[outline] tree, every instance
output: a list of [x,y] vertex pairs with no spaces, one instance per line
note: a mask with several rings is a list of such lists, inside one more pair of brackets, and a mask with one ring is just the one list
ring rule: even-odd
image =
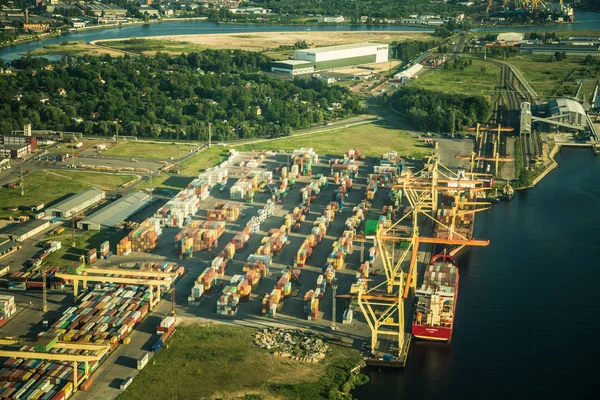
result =
[[481,66],[480,68],[480,72],[483,74],[486,74],[487,70],[485,66]]

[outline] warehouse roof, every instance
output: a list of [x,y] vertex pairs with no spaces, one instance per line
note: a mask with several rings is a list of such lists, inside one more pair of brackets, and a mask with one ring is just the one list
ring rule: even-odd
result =
[[519,41],[523,40],[524,35],[523,33],[513,32],[504,32],[497,35],[497,41]]
[[15,241],[6,240],[6,241],[0,243],[0,255],[10,250],[16,246],[20,245],[20,243]]
[[65,212],[75,208],[81,204],[90,200],[94,198],[99,195],[104,194],[104,191],[94,188],[90,188],[74,195],[48,208],[53,210],[57,210]]
[[574,100],[566,98],[560,98],[552,100],[548,103],[549,109],[551,114],[556,115],[560,113],[570,112],[577,113],[584,115],[586,115],[586,111],[580,103]]
[[527,49],[551,49],[559,51],[561,50],[570,51],[597,51],[600,45],[596,44],[584,44],[554,43],[546,43],[542,44],[536,43],[523,43],[520,48]]
[[293,66],[297,65],[310,64],[314,64],[310,61],[302,60],[284,60],[275,62],[277,64],[285,64]]
[[89,223],[94,223],[103,226],[111,227],[115,226],[142,208],[148,205],[152,200],[149,194],[142,192],[135,192],[128,194],[89,216],[89,217],[81,221],[82,224]]
[[25,222],[19,223],[10,227],[1,233],[12,236],[21,236],[45,224],[49,224],[49,220],[37,219],[33,219],[35,220],[30,220]]
[[373,43],[366,42],[364,43],[348,44],[333,46],[314,48],[303,50],[296,50],[299,51],[308,51],[316,53],[333,51],[344,50],[354,49],[358,48],[362,48],[378,46],[388,46],[387,44]]

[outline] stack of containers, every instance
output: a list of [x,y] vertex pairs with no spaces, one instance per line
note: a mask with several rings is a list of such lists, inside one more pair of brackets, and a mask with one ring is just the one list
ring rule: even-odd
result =
[[261,181],[267,184],[272,184],[273,182],[273,175],[272,171],[263,171],[261,175]]
[[338,180],[342,178],[352,178],[357,176],[358,170],[358,165],[354,159],[334,159],[330,160],[330,174],[336,178],[336,175]]
[[304,299],[304,311],[307,316],[307,319],[311,321],[316,321],[319,316],[319,301],[318,294],[313,290],[311,290],[305,294]]
[[349,149],[346,153],[346,157],[350,159],[363,159],[366,157],[356,148],[352,149]]
[[181,190],[177,196],[169,201],[155,213],[155,217],[159,222],[159,226],[177,227],[181,228],[189,218],[192,215],[196,214],[199,208],[200,200],[196,195],[195,188]]
[[226,286],[223,291],[223,295],[219,299],[217,303],[217,313],[223,315],[235,315],[237,312],[240,299],[240,296],[237,292],[237,286]]
[[277,313],[280,312],[283,307],[283,302],[281,298],[281,289],[272,289],[271,293],[267,293],[264,297],[262,301],[261,308],[262,315],[268,318],[272,318],[276,317]]
[[249,202],[252,202],[248,200],[253,200],[255,187],[252,179],[239,179],[230,189],[230,198],[233,200],[245,200]]
[[250,266],[247,271],[245,277],[246,281],[250,284],[251,288],[252,288],[256,289],[262,277],[260,267],[255,268],[254,266]]
[[192,190],[195,195],[201,200],[205,200],[209,197],[210,191],[209,180],[204,178],[196,178],[189,183],[187,187],[188,189]]
[[86,260],[87,264],[91,264],[97,261],[97,251],[94,247],[94,249],[89,250],[86,256]]
[[350,304],[348,308],[344,310],[342,321],[343,324],[351,324],[353,320],[354,309],[354,305],[352,304]]
[[[287,243],[288,239],[289,229],[285,224],[278,229],[275,228],[269,231],[269,237],[264,237],[261,242],[262,244],[260,248],[265,247],[269,249],[267,254],[277,255]],[[264,254],[258,251],[257,251],[258,254]]]
[[[209,189],[217,185],[224,185],[227,183],[228,175],[228,169],[222,166],[227,163],[223,163],[218,167],[213,167],[206,170],[198,176],[201,179],[205,179],[208,183]],[[234,158],[233,154],[230,158],[229,163]]]
[[100,247],[100,257],[103,258],[110,252],[110,245],[109,241],[106,241],[102,243]]
[[268,271],[267,265],[264,262],[257,260],[251,262],[249,261],[244,265],[243,270],[247,274],[249,282],[253,284],[258,283],[261,279],[267,275]]
[[[38,335],[39,342],[34,346],[21,346],[23,351],[41,351],[53,353],[65,353],[65,349],[58,349],[53,346],[56,341],[107,344],[110,351],[114,350],[131,331],[134,325],[147,315],[149,291],[141,286],[98,285],[85,295],[78,306],[69,308],[49,327],[48,331]],[[0,367],[0,388],[3,398],[64,398],[70,396],[73,391],[72,382],[74,374],[78,375],[83,388],[90,387],[92,380],[83,381],[83,366],[74,371],[70,362],[62,362],[6,358]],[[95,371],[99,363],[92,361],[89,365],[90,372]],[[84,354],[84,351],[68,350],[71,354]]]
[[217,281],[218,275],[216,271],[212,267],[208,267],[202,272],[194,284],[202,284],[204,292],[207,292],[213,288]]
[[247,280],[245,275],[234,275],[231,279],[230,283],[236,286],[238,295],[239,295],[241,301],[245,302],[249,300],[251,294],[252,288],[252,284]]
[[227,203],[217,203],[214,210],[207,210],[207,218],[210,220],[226,221],[231,222],[236,220],[239,218],[240,210],[239,206],[235,204]]
[[188,305],[199,305],[200,303],[201,298],[204,292],[204,287],[202,283],[195,283],[191,290],[190,295],[188,298]]
[[312,164],[318,162],[318,155],[314,152],[312,148],[304,148],[293,151],[292,156],[293,164],[298,166],[299,172],[303,175],[311,175],[312,171]]
[[366,198],[368,201],[372,201],[374,199],[376,191],[377,191],[377,183],[373,179],[369,178],[369,181],[367,185],[366,192]]
[[229,242],[224,248],[222,254],[223,258],[227,261],[233,259],[234,255],[235,255],[236,247],[234,242]]
[[128,237],[124,237],[117,245],[117,255],[122,256],[126,256],[130,254],[132,250],[131,243]]
[[162,335],[164,333],[172,333],[175,327],[175,321],[176,323],[175,317],[171,316],[165,316],[161,321],[158,327],[157,328],[157,333],[158,335]]
[[219,256],[212,260],[211,267],[216,271],[219,276],[223,276],[226,268],[226,262],[223,257]]
[[0,295],[0,326],[4,324],[4,322],[14,315],[16,312],[16,305],[14,301],[14,296],[8,295]]
[[235,235],[231,243],[233,243],[235,247],[236,250],[240,250],[244,248],[249,240],[251,236],[252,227],[253,225],[252,223],[248,223],[244,229],[240,233]]
[[135,229],[128,235],[129,241],[131,244],[131,251],[136,252],[148,252],[152,251],[156,248],[159,234],[157,232],[154,225],[150,221],[146,220],[139,227]]

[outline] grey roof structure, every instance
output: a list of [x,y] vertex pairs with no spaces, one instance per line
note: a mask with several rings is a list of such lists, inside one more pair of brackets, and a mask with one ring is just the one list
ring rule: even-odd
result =
[[6,240],[6,241],[0,243],[0,255],[4,254],[5,252],[9,251],[16,246],[20,245],[20,243],[15,241]]
[[107,227],[114,227],[141,209],[147,206],[152,200],[152,196],[143,192],[136,192],[128,194],[89,216],[78,223],[78,226],[89,224]]
[[586,111],[580,103],[574,100],[566,98],[560,98],[552,100],[548,103],[548,108],[551,114],[556,115],[562,113],[569,112],[581,114],[586,116]]
[[313,48],[304,49],[299,51],[303,52],[308,51],[315,53],[319,53],[326,52],[342,50],[348,50],[360,48],[366,48],[378,46],[389,46],[386,44],[376,43],[364,42],[366,43],[346,44],[333,46]]
[[76,209],[82,204],[92,200],[99,195],[104,196],[104,193],[101,189],[91,188],[80,192],[52,206],[47,208],[54,210],[59,210],[65,212]]
[[16,224],[3,231],[2,234],[17,237],[22,236],[43,225],[49,225],[51,221],[42,219],[34,219],[30,220]]

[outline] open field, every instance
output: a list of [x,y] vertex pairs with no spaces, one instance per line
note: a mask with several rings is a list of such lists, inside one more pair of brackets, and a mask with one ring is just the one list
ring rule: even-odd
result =
[[196,177],[201,172],[220,163],[228,157],[228,148],[220,146],[215,146],[198,153],[181,163],[181,168],[180,175],[191,176]]
[[452,69],[452,63],[448,64],[450,68],[446,70],[441,67],[421,74],[418,79],[409,84],[446,93],[458,93],[472,95],[480,95],[489,96],[499,82],[500,69],[497,65],[477,59],[472,58],[472,65],[465,66],[464,70],[456,69]]
[[96,45],[79,42],[71,42],[65,41],[64,43],[47,45],[41,48],[29,52],[28,55],[34,56],[57,55],[64,55],[74,57],[79,57],[84,55],[99,56],[107,54],[114,57],[119,57],[126,54],[122,51],[110,48],[104,48]]
[[[35,171],[29,175],[25,176],[24,181],[25,193],[22,197],[20,188],[14,189],[0,188],[0,217],[16,216],[26,214],[31,214],[28,206],[42,202],[47,204],[90,187],[95,187],[106,190],[114,190],[124,183],[130,181],[136,177],[132,175],[121,175],[105,174],[86,172],[78,172],[66,170],[52,171]],[[22,210],[18,211],[11,211],[9,209],[21,206],[27,208],[26,213]]]
[[536,92],[543,96],[574,96],[577,86],[575,80],[579,78],[586,78],[591,81],[600,78],[596,75],[592,75],[584,76],[583,68],[587,67],[583,63],[584,57],[568,56],[566,60],[549,62],[550,55],[518,55],[508,58],[506,62],[513,64],[522,74]]
[[245,145],[235,148],[240,151],[267,150],[280,150],[290,151],[304,147],[311,147],[319,154],[341,155],[349,148],[355,147],[368,156],[378,157],[382,154],[391,151],[395,151],[404,156],[421,156],[428,152],[425,147],[421,147],[409,133],[391,127],[382,122],[346,128],[341,128],[335,131],[271,141]]
[[119,399],[160,398],[194,399],[207,398],[247,398],[252,395],[257,396],[252,398],[292,398],[313,399],[326,398],[328,393],[325,389],[338,382],[342,371],[341,365],[345,361],[350,365],[360,359],[358,351],[331,345],[328,358],[323,362],[315,364],[303,363],[273,356],[267,350],[261,349],[250,343],[254,329],[224,325],[202,326],[179,326],[169,342],[168,348],[161,349],[158,353],[136,378],[127,390],[121,395]]
[[116,251],[116,243],[124,237],[125,237],[128,231],[113,228],[107,229],[103,229],[99,231],[85,231],[75,230],[75,246],[72,248],[72,236],[70,227],[65,226],[65,231],[59,235],[51,235],[47,236],[47,240],[57,240],[62,242],[61,248],[48,256],[45,261],[45,265],[67,267],[84,255],[92,248],[99,249],[101,243],[108,240],[112,245],[111,251]]
[[177,54],[197,51],[208,48],[240,49],[251,51],[264,51],[277,49],[281,46],[292,46],[299,41],[306,41],[309,47],[316,46],[329,46],[352,43],[369,42],[390,43],[394,41],[410,40],[424,40],[430,38],[432,34],[421,32],[297,32],[265,32],[263,33],[241,34],[206,34],[162,36],[149,37],[142,39],[121,40],[121,39],[99,42],[99,44],[121,50],[139,53],[152,54],[159,52],[164,52]]
[[188,152],[199,146],[199,144],[176,144],[167,142],[163,143],[130,142],[123,142],[113,145],[102,153],[107,156],[116,156],[142,158],[147,158],[163,160],[167,160],[173,158],[179,158],[183,156]]

